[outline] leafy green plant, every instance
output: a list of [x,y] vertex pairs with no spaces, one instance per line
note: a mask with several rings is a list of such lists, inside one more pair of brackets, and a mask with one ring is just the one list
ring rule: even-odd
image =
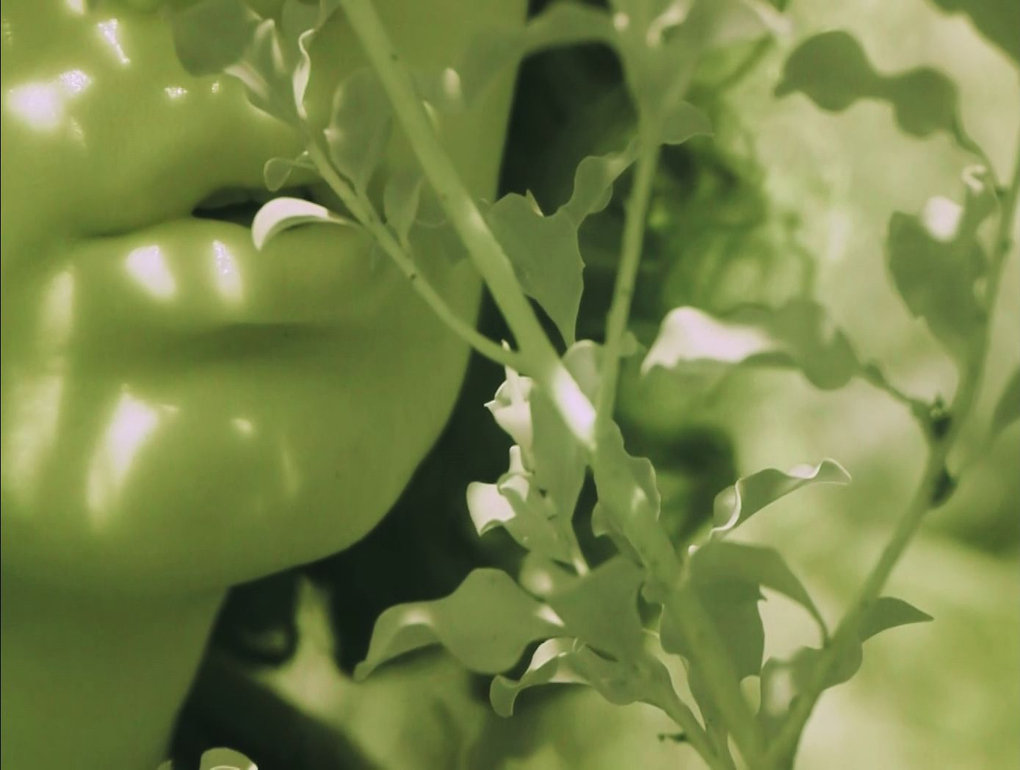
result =
[[[380,617],[360,676],[409,651],[440,644],[473,671],[496,675],[489,690],[494,710],[508,716],[523,689],[554,683],[588,684],[612,703],[648,702],[669,715],[710,768],[781,768],[792,766],[800,736],[822,692],[852,677],[862,663],[862,643],[886,629],[932,619],[901,599],[882,595],[884,586],[928,511],[946,502],[957,483],[946,462],[980,390],[992,311],[1013,237],[1020,169],[1003,185],[958,116],[956,87],[930,67],[896,74],[878,73],[852,35],[827,32],[803,41],[789,57],[776,95],[803,94],[824,110],[841,111],[863,98],[888,103],[904,133],[923,137],[942,131],[975,159],[962,173],[960,202],[935,197],[922,213],[893,213],[886,241],[889,275],[911,314],[921,319],[955,364],[960,378],[953,396],[928,402],[904,393],[833,324],[823,307],[806,295],[776,306],[748,305],[718,315],[695,307],[673,308],[646,350],[627,329],[661,149],[713,133],[708,115],[688,100],[694,79],[720,49],[786,32],[784,16],[761,0],[611,0],[608,10],[570,2],[553,4],[522,28],[495,29],[478,39],[462,63],[435,72],[409,68],[395,49],[370,0],[285,1],[277,14],[261,16],[238,0],[204,0],[174,12],[178,54],[192,73],[226,72],[243,82],[254,106],[301,132],[307,146],[298,157],[270,159],[265,166],[266,187],[279,191],[292,173],[315,174],[327,183],[344,210],[286,197],[272,200],[257,214],[251,231],[258,247],[288,228],[305,225],[353,227],[368,234],[451,330],[506,371],[506,379],[486,408],[512,441],[507,472],[493,482],[473,482],[466,491],[471,518],[480,536],[501,528],[528,554],[516,579],[498,570],[476,570],[449,598],[391,608]],[[622,360],[640,355],[643,373],[659,367],[679,376],[762,367],[793,368],[817,388],[832,390],[862,378],[908,408],[927,439],[928,456],[914,495],[853,603],[832,629],[779,551],[731,539],[742,523],[803,486],[849,483],[849,473],[835,460],[752,473],[721,492],[714,502],[714,526],[693,544],[674,542],[659,519],[661,499],[652,462],[630,454],[614,413]],[[637,123],[621,147],[580,161],[569,198],[554,211],[543,211],[533,196],[510,194],[493,203],[473,198],[442,149],[434,127],[443,114],[469,110],[494,77],[537,51],[592,41],[611,47],[619,59]],[[616,181],[630,179],[614,289],[602,340],[575,338],[584,282],[579,227],[609,204]],[[445,238],[449,259],[469,258],[484,279],[514,338],[513,345],[486,338],[453,312],[429,283],[430,265],[417,256],[422,238]],[[369,63],[337,87],[326,127],[313,126],[306,101],[317,35],[340,20],[354,29]],[[763,660],[765,631],[758,609],[766,589],[799,604],[817,625],[818,646],[804,646],[789,658]],[[589,474],[598,494],[590,522],[595,536],[609,538],[617,555],[591,567],[572,520]],[[395,131],[414,149],[407,168],[381,168],[384,148]],[[1018,418],[1016,373],[996,409],[996,431]],[[753,707],[742,685],[749,676],[760,680],[760,703]],[[506,674],[530,651],[530,661],[515,679]]]

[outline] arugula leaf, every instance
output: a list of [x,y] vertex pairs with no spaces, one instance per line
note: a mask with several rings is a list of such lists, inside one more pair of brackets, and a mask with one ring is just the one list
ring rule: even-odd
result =
[[294,171],[298,170],[315,172],[316,168],[307,151],[292,159],[278,157],[269,159],[265,164],[263,170],[263,177],[268,190],[275,192],[284,187]]
[[801,465],[784,472],[774,469],[766,469],[740,479],[733,485],[725,489],[717,495],[714,504],[714,518],[716,525],[712,531],[713,537],[721,537],[729,533],[756,513],[781,498],[805,486],[824,483],[833,484],[848,484],[851,478],[848,472],[835,460],[827,459],[814,466]]
[[573,516],[584,481],[587,464],[587,460],[583,449],[572,434],[551,400],[542,389],[537,387],[532,390],[530,399],[533,428],[533,450],[535,478],[543,492],[548,495],[556,510],[558,516],[569,522]]
[[658,365],[682,375],[687,370],[739,365],[764,365],[798,368],[814,386],[824,389],[835,389],[845,385],[860,371],[860,365],[846,335],[832,326],[821,306],[807,299],[796,299],[776,310],[754,306],[742,308],[720,319],[694,307],[683,307],[672,310],[663,321],[659,334],[642,363],[641,370],[644,375]]
[[224,72],[241,81],[245,86],[249,102],[258,109],[290,125],[299,126],[301,121],[295,102],[291,72],[284,55],[280,36],[274,19],[266,19],[257,24],[251,41],[242,59],[224,68]]
[[952,204],[929,205],[922,217],[896,212],[891,217],[886,239],[888,263],[895,285],[912,315],[923,319],[931,332],[961,366],[966,366],[988,320],[983,301],[978,297],[978,285],[987,276],[988,258],[978,236],[979,226],[996,209],[996,199],[986,172],[969,171],[964,175],[967,185],[966,200],[953,216]]
[[486,219],[493,233],[504,249],[526,294],[536,300],[556,325],[563,339],[568,346],[575,342],[575,329],[583,288],[582,274],[584,266],[578,246],[576,224],[565,216],[544,217],[532,195],[509,194],[497,201],[487,213]]
[[176,55],[187,72],[196,76],[218,74],[241,59],[245,54],[251,42],[256,28],[260,21],[259,17],[240,0],[202,0],[169,14]]
[[324,132],[331,160],[342,175],[348,179],[361,194],[366,194],[369,182],[382,158],[392,133],[393,119],[390,103],[375,73],[369,67],[363,67],[351,74],[339,85],[334,94],[330,123]]
[[547,601],[564,623],[569,634],[578,638],[587,645],[618,660],[632,660],[640,656],[643,646],[644,631],[638,609],[638,593],[644,578],[642,569],[625,558],[615,557],[573,582],[563,590],[552,594]]
[[355,679],[362,681],[379,665],[408,652],[440,644],[470,670],[485,673],[495,673],[508,669],[516,663],[528,645],[538,640],[562,634],[562,627],[551,610],[524,592],[505,572],[495,569],[477,569],[449,596],[439,600],[398,605],[385,610],[376,622],[366,659],[355,668]]
[[232,749],[220,747],[206,750],[202,753],[199,764],[199,770],[222,770],[226,768],[241,770],[256,770],[256,764],[243,754]]
[[533,451],[533,421],[531,411],[531,394],[535,386],[531,377],[521,376],[511,368],[505,367],[506,378],[499,387],[493,399],[485,404],[497,423],[514,441],[520,448],[523,464],[529,470],[534,468]]
[[619,705],[641,702],[665,708],[668,701],[675,701],[670,675],[665,666],[648,652],[638,662],[628,663],[606,659],[577,640],[568,638],[549,639],[537,649],[527,670],[517,682],[501,675],[495,678],[490,687],[490,700],[496,713],[507,718],[511,715],[517,697],[524,689],[545,684],[589,684],[611,703]]
[[774,91],[778,97],[800,91],[825,111],[841,112],[861,99],[874,99],[886,102],[893,108],[898,126],[909,135],[925,137],[939,131],[949,133],[963,148],[974,149],[973,143],[965,133],[959,115],[957,86],[943,74],[931,68],[918,68],[896,75],[882,75],[873,68],[864,51],[855,38],[843,31],[831,31],[816,35],[802,42],[791,54],[785,64],[783,78]]
[[[664,650],[682,655],[690,661],[694,647],[680,609],[687,603],[695,603],[701,606],[714,627],[738,680],[761,672],[764,649],[764,629],[758,605],[763,598],[761,588],[777,591],[803,606],[819,626],[823,639],[827,639],[827,628],[817,608],[802,585],[779,554],[772,549],[718,541],[713,541],[694,551],[689,564],[688,578],[665,603],[660,621],[660,633]],[[698,679],[692,676],[692,688]]]
[[763,597],[757,584],[743,580],[723,578],[719,580],[688,580],[665,601],[660,621],[660,632],[663,649],[691,660],[693,647],[686,624],[682,621],[680,609],[685,603],[696,602],[701,605],[717,633],[735,674],[739,679],[758,674],[761,668],[764,651],[764,629],[758,606]]
[[269,240],[285,230],[304,224],[327,224],[349,226],[357,228],[361,227],[357,222],[334,213],[325,207],[312,202],[300,199],[281,197],[272,200],[263,205],[257,213],[252,224],[252,233],[253,241],[257,249],[261,250]]
[[[769,734],[774,734],[781,724],[794,699],[810,685],[811,679],[823,653],[821,649],[806,647],[800,649],[788,660],[770,658],[761,669],[761,702],[758,718]],[[845,647],[824,685],[826,689],[842,684],[854,676],[863,662],[862,644],[880,632],[899,626],[930,621],[932,617],[904,601],[890,597],[880,597],[859,625],[857,638]]]
[[569,200],[560,207],[556,214],[563,214],[571,220],[576,228],[589,216],[601,212],[610,203],[614,183],[636,159],[637,145],[633,140],[624,149],[598,156],[585,156],[575,169],[573,191]]
[[554,638],[544,642],[537,648],[527,669],[520,679],[516,681],[503,676],[494,677],[490,686],[490,701],[495,712],[502,717],[511,717],[517,697],[524,689],[545,684],[585,684],[586,680],[573,664],[573,655],[577,644],[575,640],[568,638]]
[[781,555],[773,549],[725,541],[711,541],[694,552],[691,561],[691,580],[700,586],[707,586],[716,583],[734,581],[769,589],[781,594],[804,607],[816,622],[824,639],[827,635],[826,624],[816,606],[799,580],[790,569]]
[[510,471],[502,476],[496,485],[476,483],[469,484],[467,496],[469,512],[480,536],[496,527],[502,527],[524,548],[547,558],[571,565],[579,549],[568,517],[559,515],[552,501],[535,486],[533,474],[525,472],[518,459],[512,459]]
[[660,129],[659,138],[663,144],[672,145],[679,145],[697,136],[709,136],[713,134],[713,128],[710,120],[704,112],[688,102],[681,101],[665,113]]
[[521,586],[530,593],[539,598],[546,599],[550,596],[566,589],[578,579],[576,575],[564,569],[555,562],[530,551],[523,559],[518,576],[518,581]]
[[610,422],[600,434],[591,464],[599,501],[610,527],[621,535],[633,548],[648,571],[647,598],[652,601],[658,601],[668,593],[679,567],[673,545],[657,520],[662,499],[656,485],[654,468],[649,460],[631,457],[625,450],[622,434],[616,423]]
[[1007,382],[1000,397],[993,414],[993,431],[996,435],[1020,418],[1020,367],[1017,367]]
[[865,617],[859,629],[859,639],[863,642],[886,630],[905,625],[933,621],[931,616],[902,600],[892,597],[879,597]]
[[612,44],[615,40],[615,32],[606,13],[577,3],[552,3],[547,9],[536,16],[525,26],[494,30],[476,36],[456,70],[463,99],[469,106],[501,72],[516,64],[529,55],[545,49],[582,43],[601,42]]
[[420,172],[408,169],[400,169],[390,173],[385,186],[383,196],[383,206],[386,223],[393,231],[401,245],[406,249],[410,249],[408,237],[416,218],[421,198],[423,178]]
[[966,14],[972,23],[981,34],[995,45],[1012,60],[1014,64],[1020,64],[1020,21],[1015,4],[998,0],[933,0],[935,4],[945,12]]

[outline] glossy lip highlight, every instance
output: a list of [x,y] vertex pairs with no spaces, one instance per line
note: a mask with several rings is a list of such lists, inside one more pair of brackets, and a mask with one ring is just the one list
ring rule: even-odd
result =
[[259,252],[253,245],[249,229],[230,222],[193,218],[166,222],[119,236],[85,240],[72,248],[68,260],[74,275],[76,316],[108,331],[130,325],[132,338],[144,330],[153,334],[184,333],[232,326],[289,324],[332,325],[363,316],[368,308],[375,307],[399,284],[397,272],[384,260],[373,258],[369,238],[357,228],[316,225],[303,227],[280,235]]

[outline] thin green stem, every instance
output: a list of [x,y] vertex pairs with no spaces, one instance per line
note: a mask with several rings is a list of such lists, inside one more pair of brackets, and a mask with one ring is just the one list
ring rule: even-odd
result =
[[[947,458],[962,425],[974,405],[983,379],[991,326],[987,324],[964,372],[949,411],[952,422],[946,435],[940,439],[933,438],[926,463],[915,495],[861,589],[855,602],[840,624],[819,660],[809,685],[796,701],[780,730],[766,758],[772,765],[791,762],[802,732],[830,676],[847,646],[858,636],[859,626],[870,610],[929,510],[941,500],[941,486],[945,483]],[[1020,191],[1020,146],[1018,146],[1015,169],[1010,187],[1003,199],[993,256],[989,269],[988,292],[989,318],[993,309],[1004,265],[1013,243],[1013,231]]]
[[684,737],[713,770],[735,770],[732,760],[728,755],[720,754],[713,745],[693,712],[678,698],[674,692],[670,691],[667,695],[663,709],[670,718],[681,727],[684,733]]
[[438,139],[411,77],[400,64],[400,59],[370,0],[340,0],[347,18],[390,100],[393,110],[449,220],[461,238],[473,262],[483,277],[496,303],[514,334],[521,350],[523,369],[544,388],[571,432],[586,449],[593,452],[595,445],[595,409],[561,361],[518,282],[511,263],[501,245],[493,234]]
[[608,423],[612,418],[615,401],[622,343],[630,313],[637,273],[643,248],[647,216],[659,154],[659,144],[648,136],[648,132],[644,132],[640,146],[631,195],[628,205],[622,241],[622,254],[617,274],[613,297],[607,319],[607,327],[601,375],[601,385],[596,412],[600,426]]
[[694,591],[689,590],[676,600],[676,613],[691,647],[691,663],[699,668],[702,676],[711,687],[712,705],[722,717],[747,765],[755,770],[765,770],[773,766],[765,760],[765,746],[758,722],[742,692],[735,672],[724,652],[725,646]]
[[371,208],[335,171],[325,153],[314,139],[309,136],[307,144],[309,154],[323,178],[356,218],[371,234],[408,280],[413,288],[424,300],[442,322],[481,355],[501,365],[515,368],[520,365],[519,354],[507,349],[481,334],[476,328],[457,315],[438,292],[420,273],[413,260]]
[[898,402],[906,406],[916,415],[926,410],[928,405],[919,399],[910,396],[902,391],[889,381],[879,367],[875,364],[869,364],[862,367],[861,377],[875,387],[884,392]]

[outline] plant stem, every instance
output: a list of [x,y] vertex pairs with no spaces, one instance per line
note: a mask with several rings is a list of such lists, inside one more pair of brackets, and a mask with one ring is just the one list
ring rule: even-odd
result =
[[670,690],[662,707],[666,714],[683,729],[685,738],[698,753],[713,770],[734,770],[734,765],[729,757],[718,753],[709,740],[707,734],[700,724],[692,711]]
[[643,248],[647,216],[654,178],[658,163],[660,144],[650,137],[650,132],[644,131],[640,146],[631,196],[628,205],[622,241],[622,254],[617,274],[613,297],[608,316],[603,362],[600,380],[601,384],[596,412],[600,425],[604,425],[612,419],[615,402],[622,341],[627,327],[637,273]]
[[571,432],[589,452],[595,448],[595,409],[562,363],[521,288],[509,259],[488,226],[437,137],[410,75],[399,65],[400,59],[370,0],[339,0],[347,17],[391,102],[394,112],[447,216],[462,240],[516,338],[521,349],[523,369],[544,388]]
[[765,748],[758,722],[743,694],[732,666],[723,651],[724,647],[718,633],[701,604],[694,590],[687,590],[676,598],[676,612],[691,646],[692,664],[699,667],[702,675],[711,688],[711,695],[715,707],[723,718],[748,767],[758,770],[766,770],[773,766],[765,757]]
[[914,497],[860,591],[854,604],[843,619],[819,660],[809,685],[796,701],[783,724],[767,757],[771,763],[790,763],[803,730],[831,673],[848,643],[857,637],[860,624],[873,606],[893,570],[917,531],[927,512],[938,502],[935,498],[945,477],[948,456],[962,424],[974,405],[983,379],[989,343],[991,316],[1005,262],[1013,242],[1012,231],[1017,213],[1017,205],[1020,194],[1020,146],[1018,146],[1015,167],[1011,185],[1003,199],[993,256],[989,267],[988,286],[988,321],[964,372],[949,412],[952,420],[948,433],[941,439],[933,438],[923,473]]
[[308,137],[307,145],[309,154],[323,178],[359,221],[365,227],[388,254],[413,287],[443,323],[480,354],[501,365],[515,368],[520,365],[518,354],[501,346],[483,335],[454,312],[434,288],[419,272],[413,260],[374,212],[336,172],[325,153],[314,139]]
[[911,412],[915,415],[924,411],[928,407],[924,402],[908,395],[891,383],[876,364],[869,364],[862,367],[861,377],[873,386],[887,394],[900,403],[910,408]]

